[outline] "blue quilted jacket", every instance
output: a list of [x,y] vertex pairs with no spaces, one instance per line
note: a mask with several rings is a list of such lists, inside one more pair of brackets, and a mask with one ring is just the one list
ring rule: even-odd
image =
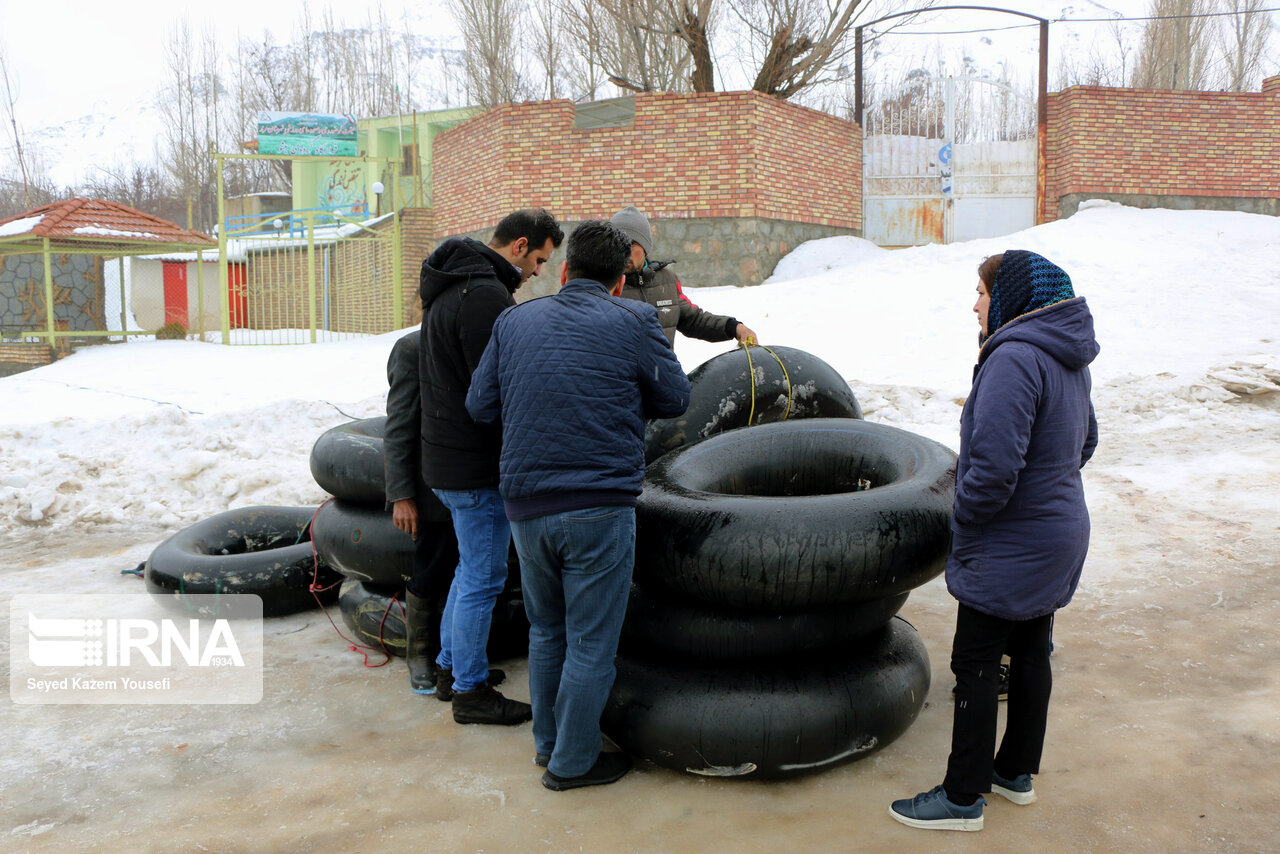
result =
[[1080,471],[1097,447],[1097,425],[1091,400],[1090,364],[1099,352],[1091,315],[1083,298],[1073,298],[1024,315],[1000,327],[983,346],[969,397],[962,412],[951,552],[946,569],[947,588],[959,601],[979,611],[1009,620],[1025,620],[1048,614],[1066,605],[1078,585],[1089,541],[1090,525]]
[[503,428],[499,486],[510,520],[517,521],[594,506],[634,505],[642,487],[644,467],[644,431],[646,419],[677,417],[688,406],[690,385],[663,333],[653,306],[610,296],[602,283],[574,278],[555,295],[529,301],[503,311],[494,325],[492,337],[474,374],[465,403],[470,414],[479,423],[501,422]]

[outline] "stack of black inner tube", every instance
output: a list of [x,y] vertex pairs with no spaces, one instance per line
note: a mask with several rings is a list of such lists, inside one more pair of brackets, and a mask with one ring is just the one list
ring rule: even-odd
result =
[[[344,623],[366,644],[398,656],[405,655],[404,584],[411,575],[415,543],[409,535],[395,527],[385,497],[383,446],[385,416],[353,421],[330,429],[313,444],[310,460],[311,471],[319,486],[335,497],[321,506],[315,518],[312,534],[318,554],[344,576],[338,600]],[[520,588],[518,564],[512,550],[507,583],[496,604],[490,633],[489,654],[494,660],[527,654],[528,628]]]
[[[913,627],[896,615],[912,589],[941,573],[949,547],[955,455],[943,445],[903,430],[866,422],[852,406],[842,417],[789,418],[722,429],[669,451],[649,465],[637,513],[637,551],[634,584],[619,653],[617,678],[604,717],[604,730],[621,748],[665,767],[697,774],[765,779],[790,777],[860,758],[886,745],[907,729],[922,708],[931,678],[926,650]],[[817,373],[810,354],[770,347],[792,376]],[[745,399],[741,387],[726,393],[694,383],[692,406],[721,413],[730,407],[704,400],[717,394]],[[810,389],[810,396],[832,401],[852,392],[832,369],[834,388]],[[752,347],[754,365],[769,364],[769,354]],[[727,355],[744,362],[743,350]]]

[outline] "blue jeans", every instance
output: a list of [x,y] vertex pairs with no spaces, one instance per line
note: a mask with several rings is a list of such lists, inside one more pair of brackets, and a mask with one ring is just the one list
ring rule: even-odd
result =
[[551,756],[548,769],[557,776],[576,777],[589,771],[603,747],[599,721],[616,674],[614,660],[630,591],[635,551],[635,508],[606,506],[565,512],[510,524],[521,565],[522,594],[530,622],[529,663],[531,701],[536,752]]
[[486,649],[495,601],[505,586],[510,539],[510,526],[497,487],[472,490],[433,490],[450,512],[458,542],[459,561],[448,595],[441,622],[441,652],[437,659],[439,667],[453,669],[454,691],[470,691],[481,687],[486,681],[489,669]]

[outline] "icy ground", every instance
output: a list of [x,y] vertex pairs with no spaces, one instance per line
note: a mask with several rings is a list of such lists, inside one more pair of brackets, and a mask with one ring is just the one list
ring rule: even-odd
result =
[[[268,622],[266,696],[257,707],[2,706],[8,748],[0,763],[0,839],[5,850],[260,850],[621,851],[932,850],[1167,851],[1271,851],[1280,792],[1280,667],[1276,653],[1280,595],[1280,219],[1233,213],[1144,211],[1101,203],[1071,218],[1004,238],[889,252],[852,237],[802,245],[760,288],[699,289],[694,301],[750,323],[765,343],[799,347],[828,360],[850,381],[870,420],[894,424],[955,446],[959,411],[976,353],[975,268],[983,257],[1010,247],[1038,250],[1065,268],[1093,310],[1102,351],[1093,371],[1101,444],[1084,476],[1095,530],[1080,593],[1057,619],[1054,704],[1037,805],[991,804],[984,833],[942,838],[898,826],[884,814],[889,802],[939,781],[949,740],[951,680],[945,666],[955,608],[938,579],[915,592],[902,613],[918,627],[932,657],[934,680],[924,712],[904,737],[869,759],[788,784],[695,779],[648,767],[600,790],[555,796],[538,786],[528,731],[457,727],[443,704],[405,692],[403,664],[365,670],[318,611]],[[118,573],[139,563],[166,535],[226,508],[254,504],[316,504],[325,498],[309,476],[307,457],[314,438],[336,423],[382,413],[387,355],[396,334],[362,340],[306,346],[232,348],[191,342],[142,342],[83,349],[55,365],[0,380],[0,589],[6,594],[137,590],[141,582]],[[727,347],[680,339],[676,349],[688,369]],[[512,694],[527,698],[523,662],[510,662]]]

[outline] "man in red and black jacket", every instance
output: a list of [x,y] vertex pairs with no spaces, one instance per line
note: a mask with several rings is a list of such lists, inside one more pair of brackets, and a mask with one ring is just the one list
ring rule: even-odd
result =
[[735,318],[713,314],[694,305],[683,292],[680,282],[667,262],[653,260],[653,237],[648,219],[635,206],[626,206],[611,218],[611,223],[633,240],[622,297],[647,303],[657,309],[660,324],[669,343],[673,346],[676,330],[685,336],[713,342],[732,340],[752,344],[757,343],[755,332]]

